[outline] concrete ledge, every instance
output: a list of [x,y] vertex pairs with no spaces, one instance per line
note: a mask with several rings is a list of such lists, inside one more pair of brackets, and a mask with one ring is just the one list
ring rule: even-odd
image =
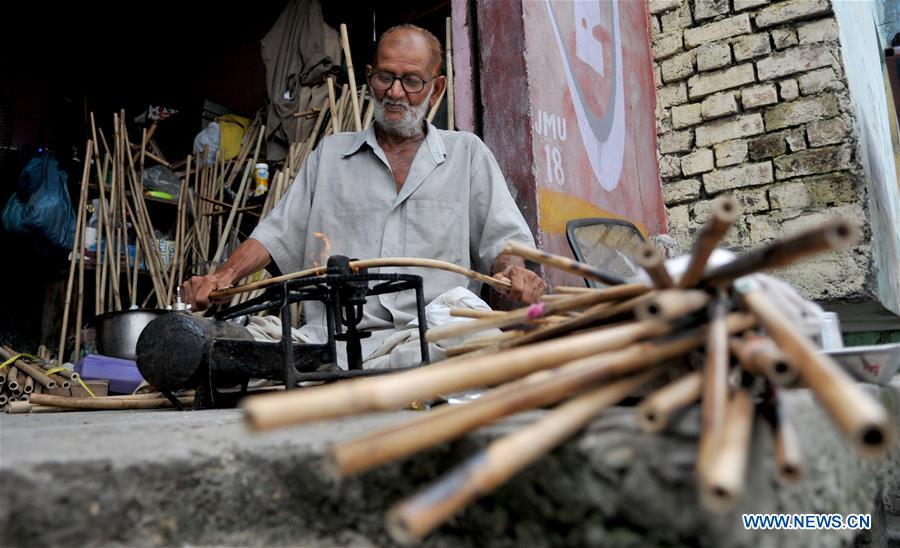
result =
[[[535,417],[536,413],[520,415],[455,443],[337,484],[322,478],[318,459],[327,444],[405,418],[413,412],[400,412],[307,425],[259,435],[248,435],[236,410],[184,413],[166,411],[0,415],[0,543],[5,546],[139,545],[212,544],[245,545],[390,546],[383,527],[383,514],[391,504],[489,440]],[[757,423],[748,491],[736,512],[713,516],[698,509],[693,473],[696,445],[696,414],[685,416],[674,432],[663,436],[648,436],[634,429],[632,409],[615,408],[573,440],[496,492],[468,509],[426,540],[425,546],[559,546],[849,546],[854,540],[853,531],[743,531],[740,513],[872,513],[874,529],[857,542],[879,547],[900,540],[900,444],[882,461],[861,460],[845,443],[806,391],[788,393],[787,405],[800,434],[806,458],[806,479],[798,485],[780,487],[772,476],[768,426]],[[896,420],[900,415],[900,390],[876,389]]]

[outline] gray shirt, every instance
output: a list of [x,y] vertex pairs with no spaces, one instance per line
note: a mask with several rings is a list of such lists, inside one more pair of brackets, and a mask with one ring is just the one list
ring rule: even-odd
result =
[[[443,260],[489,274],[492,264],[507,240],[534,246],[531,232],[510,194],[504,178],[491,152],[478,137],[470,133],[440,130],[428,124],[426,138],[415,155],[403,187],[398,191],[384,151],[377,142],[373,126],[364,132],[335,134],[323,140],[305,163],[285,197],[249,236],[263,245],[284,274],[324,263],[322,240],[313,233],[325,233],[332,245],[329,253],[361,259],[381,257],[417,257]],[[415,296],[412,290],[370,298],[361,328],[400,328],[416,317]],[[379,271],[422,274],[426,304],[444,292],[461,285],[478,294],[480,283],[440,269],[383,268]],[[307,322],[319,323],[320,307],[306,307]]]

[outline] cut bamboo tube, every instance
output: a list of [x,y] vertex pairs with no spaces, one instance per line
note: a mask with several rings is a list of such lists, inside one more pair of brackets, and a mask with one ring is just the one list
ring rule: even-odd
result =
[[655,245],[650,242],[646,242],[639,247],[634,260],[647,272],[655,287],[659,289],[666,289],[674,287],[674,284],[665,265],[665,259]]
[[656,319],[671,320],[678,319],[693,313],[705,307],[710,302],[710,296],[707,292],[699,290],[668,289],[658,291],[650,298],[635,308],[635,316],[640,319]]
[[540,303],[505,313],[501,316],[494,316],[486,317],[467,322],[456,322],[436,327],[427,331],[426,340],[433,342],[458,337],[491,328],[500,328],[507,327],[564,311],[579,309],[610,300],[607,293],[597,292],[588,294],[578,295],[568,297],[564,300],[548,304]]
[[693,288],[700,280],[708,260],[713,251],[741,213],[740,203],[734,197],[724,197],[715,201],[712,206],[710,219],[706,223],[695,241],[690,260],[686,269],[680,278],[678,286],[682,288]]
[[446,72],[447,74],[446,83],[448,130],[455,130],[454,107],[454,75],[452,39],[452,22],[450,16],[445,19],[446,33],[446,43],[445,47],[446,61]]
[[573,274],[609,285],[625,284],[625,280],[615,275],[578,261],[532,248],[515,242],[507,242],[501,252],[519,256],[532,261],[548,265]]
[[672,418],[679,412],[699,401],[702,388],[702,372],[696,371],[685,375],[679,379],[661,388],[645,397],[637,409],[637,423],[645,432],[656,433],[661,432],[667,428]]
[[394,540],[403,544],[410,544],[420,539],[471,502],[491,492],[519,472],[549,452],[583,428],[605,409],[618,402],[654,378],[657,372],[649,371],[597,388],[577,397],[549,412],[537,421],[495,441],[435,482],[393,506],[387,515],[387,528]]
[[778,396],[778,392],[774,392],[771,398],[761,406],[761,415],[770,425],[772,432],[774,460],[778,477],[783,483],[793,483],[802,479],[804,467],[802,451],[796,430],[788,419]]
[[701,409],[702,428],[705,436],[715,437],[721,431],[728,397],[728,373],[729,367],[728,334],[725,322],[727,311],[725,299],[720,295],[710,306],[710,325],[705,351],[706,355],[703,371],[703,379]]
[[[18,360],[14,363],[18,369],[32,378],[36,382],[51,390],[57,387],[57,383],[52,378],[44,374],[42,370],[38,367],[27,363],[22,360]],[[0,352],[7,360],[13,356],[10,354],[5,351],[0,351]],[[9,375],[7,378],[7,387],[9,382]]]
[[[0,393],[0,406],[4,406],[8,403],[9,399],[9,397],[4,393]],[[7,412],[10,412],[8,406],[7,408]]]
[[[76,219],[76,229],[74,237],[67,284],[66,297],[60,334],[59,350],[57,354],[61,362],[65,361],[65,347],[68,323],[68,319],[71,303],[72,286],[74,281],[75,267],[78,260],[76,249],[76,244],[81,237],[80,232],[82,226],[88,189],[90,163],[86,161],[84,163],[81,184],[81,191],[79,199],[79,206]],[[91,149],[92,143],[89,139],[87,143],[86,150]]]
[[734,285],[743,295],[744,304],[754,313],[791,363],[798,369],[799,377],[813,392],[839,428],[865,456],[883,455],[890,448],[897,429],[879,402],[864,390],[828,355],[820,352],[807,338],[797,332],[792,324],[777,308],[764,293],[749,280],[745,279]]
[[760,271],[788,265],[813,254],[851,246],[858,240],[860,233],[859,225],[848,219],[836,218],[819,226],[792,236],[776,241],[766,246],[744,253],[728,263],[708,270],[703,276],[701,283],[707,286],[713,286],[726,284],[740,277]]
[[744,370],[752,374],[764,376],[777,385],[782,386],[790,386],[796,382],[798,374],[796,368],[787,361],[781,352],[770,338],[756,335],[743,338],[733,337],[729,340],[729,347]]
[[18,369],[15,365],[8,367],[7,372],[6,389],[11,392],[14,392],[19,389],[18,374]]
[[[416,267],[440,269],[462,275],[489,285],[501,291],[508,291],[511,287],[510,283],[474,271],[449,262],[431,259],[400,257],[385,257],[385,258],[350,261],[349,266],[355,271],[371,268],[392,267]],[[309,276],[325,274],[326,267],[322,266],[303,270],[288,274],[210,293],[211,298],[227,297],[238,293],[250,291],[289,280]]]
[[350,96],[353,113],[353,119],[355,131],[361,131],[362,127],[361,120],[359,100],[357,94],[357,90],[355,77],[346,24],[341,23],[340,26],[340,32],[342,45],[347,67],[347,72],[351,97]]
[[32,377],[26,376],[23,388],[23,394],[30,394],[34,392],[34,381]]
[[[629,374],[682,355],[704,343],[705,336],[701,328],[671,341],[636,342],[622,349],[608,351],[569,362],[551,372],[539,371],[519,380],[502,385],[466,405],[445,407],[403,424],[387,428],[334,446],[331,451],[330,470],[340,476],[350,475],[411,454],[429,447],[455,439],[476,428],[508,415],[556,403],[596,383]],[[731,328],[744,326],[733,321]]]
[[246,398],[244,405],[246,418],[251,428],[262,430],[307,421],[350,415],[380,410],[391,410],[401,408],[409,402],[476,387],[494,385],[543,369],[599,352],[622,347],[641,339],[666,333],[670,327],[662,322],[640,322],[632,324],[540,343],[493,355],[469,357],[448,360],[405,372],[378,377],[354,379],[335,384],[304,389],[301,394],[286,393]]
[[707,509],[714,512],[722,512],[732,509],[743,493],[744,489],[754,414],[751,396],[746,388],[738,388],[728,403],[721,431],[713,438],[708,453],[707,467],[698,462],[698,477],[700,485],[700,499]]

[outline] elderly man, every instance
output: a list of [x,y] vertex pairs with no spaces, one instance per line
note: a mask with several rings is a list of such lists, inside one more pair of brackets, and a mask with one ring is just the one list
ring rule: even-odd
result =
[[[439,130],[423,120],[445,88],[445,77],[439,74],[442,56],[440,43],[430,32],[412,25],[403,25],[387,30],[378,42],[373,66],[367,67],[368,80],[376,100],[374,123],[366,132],[337,134],[324,139],[299,172],[287,195],[216,273],[187,280],[182,288],[185,300],[199,310],[208,307],[210,291],[225,288],[274,261],[282,272],[294,272],[318,262],[321,243],[314,234],[323,232],[332,241],[332,253],[357,258],[400,256],[429,258],[452,262],[512,282],[511,298],[528,303],[538,300],[545,290],[545,284],[516,257],[500,254],[504,242],[511,241],[534,245],[530,231],[510,195],[496,161],[483,142],[471,133]],[[369,298],[360,328],[387,331],[404,328],[416,317],[415,298],[409,291]],[[445,271],[422,269],[393,269],[423,275],[426,302],[460,285],[476,291],[478,283]],[[304,308],[307,322],[320,326],[324,338],[323,311],[318,302]],[[364,339],[364,357],[374,350],[384,337]]]

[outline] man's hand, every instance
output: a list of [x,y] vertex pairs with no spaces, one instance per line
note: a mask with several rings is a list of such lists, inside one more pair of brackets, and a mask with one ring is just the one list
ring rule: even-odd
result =
[[514,264],[509,264],[501,271],[494,274],[493,277],[497,279],[510,282],[512,286],[511,290],[508,292],[507,297],[513,300],[530,304],[538,301],[546,292],[546,284],[538,275],[523,266]]
[[203,276],[194,276],[182,283],[182,301],[191,306],[191,310],[196,311],[201,311],[205,310],[212,304],[228,301],[231,297],[226,297],[215,299],[210,299],[210,293],[214,291],[232,287],[231,276],[226,274],[223,270],[219,272]]

